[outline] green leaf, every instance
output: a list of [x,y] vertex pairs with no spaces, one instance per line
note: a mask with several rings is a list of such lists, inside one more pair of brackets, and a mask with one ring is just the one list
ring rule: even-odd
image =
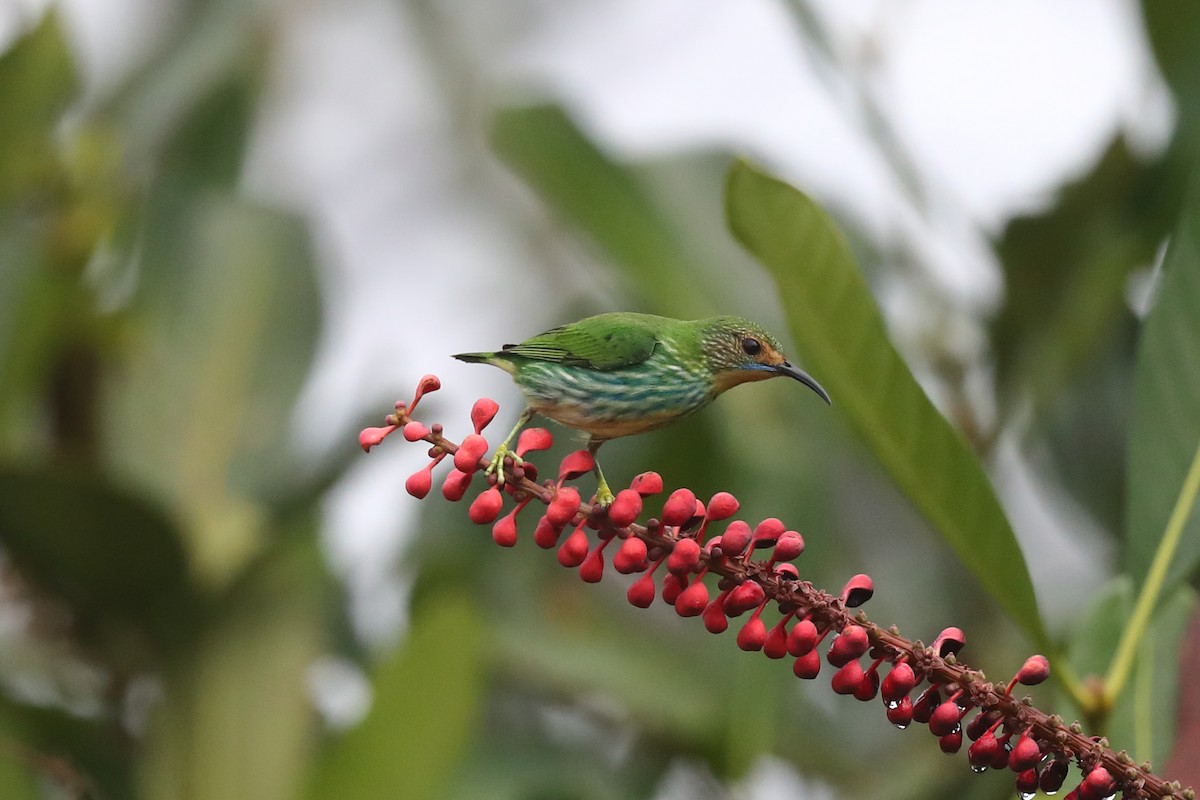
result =
[[116,643],[117,651],[109,654],[129,667],[138,666],[143,654],[128,650],[131,631],[160,646],[174,641],[185,624],[189,603],[186,587],[186,562],[177,531],[167,517],[150,503],[89,474],[60,471],[24,471],[0,467],[0,538],[5,550],[25,574],[70,605],[84,639],[101,647]]
[[363,800],[401,798],[423,800],[442,796],[454,776],[457,763],[467,750],[483,693],[482,638],[478,611],[457,592],[429,598],[424,610],[415,617],[405,644],[376,668],[372,681],[374,701],[366,720],[345,735],[316,766],[308,795],[313,800]]
[[1023,629],[1041,644],[1046,639],[1028,571],[1014,535],[980,463],[959,434],[932,405],[889,340],[880,313],[840,231],[824,211],[801,192],[741,160],[730,169],[726,198],[729,223],[736,237],[770,271],[778,286],[794,339],[809,367],[831,394],[836,408],[846,416],[907,496],[987,590]]
[[140,796],[152,800],[195,800],[199,798],[254,798],[258,800],[290,800],[295,797],[311,750],[315,725],[308,695],[307,672],[325,644],[324,623],[326,606],[325,571],[314,543],[306,541],[277,549],[238,583],[204,630],[192,631],[192,650],[174,662],[164,678],[164,696],[153,717],[140,766]]
[[0,208],[35,184],[44,186],[56,180],[59,170],[58,152],[54,130],[67,106],[79,90],[69,50],[59,28],[57,14],[47,13],[37,27],[28,33],[0,57],[0,96],[3,100],[4,112],[0,116]]
[[[1127,528],[1127,567],[1138,584],[1145,580],[1200,443],[1200,190],[1192,194],[1171,240],[1163,265],[1161,284],[1154,306],[1145,320],[1134,375],[1134,403],[1129,442]],[[1159,592],[1161,597],[1200,564],[1200,512],[1192,508]]]

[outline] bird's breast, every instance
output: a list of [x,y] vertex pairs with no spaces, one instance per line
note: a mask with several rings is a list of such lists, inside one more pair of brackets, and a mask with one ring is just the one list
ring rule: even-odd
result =
[[529,362],[521,366],[515,375],[516,381],[531,406],[540,413],[565,425],[582,430],[599,439],[618,438],[664,427],[706,405],[713,397],[714,381],[707,371],[689,369],[666,359],[653,357],[645,362],[628,368],[604,371],[544,362]]

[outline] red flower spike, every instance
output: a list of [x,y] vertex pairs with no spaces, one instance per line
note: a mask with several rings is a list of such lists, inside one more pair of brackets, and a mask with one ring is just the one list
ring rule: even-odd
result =
[[1038,787],[1043,793],[1053,794],[1061,789],[1069,770],[1069,762],[1064,759],[1052,761],[1043,767],[1039,774]]
[[960,724],[964,711],[959,709],[956,701],[952,699],[942,703],[935,708],[929,720],[929,728],[934,735],[942,736],[961,729]]
[[913,704],[909,697],[905,696],[898,701],[886,704],[886,715],[888,719],[892,724],[901,729],[907,728],[913,720]]
[[417,406],[420,400],[425,394],[437,391],[441,388],[441,381],[436,375],[430,374],[426,374],[421,378],[415,391],[414,397],[407,407],[407,412],[411,415]]
[[744,552],[752,537],[752,532],[748,523],[738,520],[730,523],[721,536],[721,551],[728,558],[736,557]]
[[497,487],[491,487],[480,494],[471,504],[468,510],[468,515],[472,522],[479,524],[488,524],[495,520],[503,506],[503,496]]
[[602,580],[604,567],[604,562],[602,552],[609,539],[601,542],[587,554],[579,569],[580,578],[584,581],[590,583],[597,583]]
[[765,593],[761,585],[752,580],[747,580],[731,590],[724,604],[724,609],[727,616],[736,617],[762,604],[765,598]]
[[851,624],[846,626],[834,640],[827,654],[827,660],[832,666],[839,667],[856,660],[868,651],[870,645],[869,638],[865,629],[860,626]]
[[631,489],[624,489],[617,493],[614,500],[607,510],[609,524],[616,528],[624,528],[636,521],[642,510],[642,498],[637,492]]
[[676,599],[674,605],[677,614],[682,617],[694,617],[702,614],[710,603],[708,587],[700,580],[696,580],[680,593]]
[[1021,771],[1018,775],[1015,782],[1015,786],[1018,792],[1023,795],[1032,795],[1037,791],[1039,779],[1036,769],[1031,768]]
[[821,667],[821,660],[818,651],[814,649],[803,655],[797,657],[793,665],[793,672],[798,678],[805,679],[813,679],[819,674]]
[[850,608],[858,607],[870,600],[873,595],[874,589],[873,582],[869,575],[859,574],[852,577],[843,587],[840,597],[845,607]]
[[673,605],[683,591],[688,586],[689,582],[686,576],[679,576],[668,572],[663,581],[662,594],[663,600],[667,603]]
[[498,520],[492,528],[493,539],[497,545],[504,547],[512,547],[516,545],[518,532],[515,518],[522,506],[518,506]]
[[776,542],[770,564],[777,561],[786,562],[791,561],[803,553],[805,546],[802,536],[797,531],[785,531]]
[[578,512],[581,500],[578,490],[573,487],[563,487],[558,489],[547,508],[545,516],[551,525],[558,528],[563,528],[573,520]]
[[792,615],[790,614],[780,619],[774,626],[769,629],[763,645],[764,654],[773,659],[779,659],[788,654],[787,643],[788,635],[787,624]]
[[517,442],[516,453],[519,457],[524,457],[527,453],[549,449],[553,444],[553,437],[550,431],[544,428],[528,428],[521,432]]
[[372,447],[378,445],[390,434],[398,427],[394,425],[389,425],[382,427],[369,427],[362,429],[359,435],[359,443],[364,452],[369,452]]
[[783,523],[778,518],[766,518],[755,527],[752,540],[753,544],[752,549],[773,547],[786,529]]
[[965,645],[965,635],[958,627],[946,627],[933,642],[932,648],[936,654],[943,658],[953,654],[957,654]]
[[652,604],[656,594],[656,589],[653,579],[652,573],[648,573],[632,584],[627,591],[627,598],[628,602],[636,607],[643,608],[647,608]]
[[711,522],[719,521],[730,518],[739,510],[740,504],[734,496],[727,492],[718,492],[712,496],[707,505],[707,519]]
[[694,515],[696,508],[696,499],[694,493],[684,487],[674,491],[669,497],[663,507],[661,518],[663,525],[669,527],[680,527],[689,521]]
[[613,566],[619,573],[628,574],[644,571],[647,566],[646,558],[647,554],[647,547],[643,540],[635,536],[631,536],[623,541],[613,559]]
[[867,702],[874,699],[877,696],[880,684],[878,673],[872,670],[865,673],[862,679],[853,694],[855,698],[863,702]]
[[1050,673],[1050,667],[1047,657],[1036,653],[1028,658],[1008,686],[1008,694],[1012,691],[1016,683],[1029,686],[1037,685],[1046,680]]
[[916,684],[915,672],[907,662],[901,662],[894,665],[882,682],[881,691],[884,701],[890,703],[897,702],[908,696]]
[[550,549],[556,547],[562,532],[563,528],[553,525],[546,516],[542,516],[539,520],[535,529],[533,538],[536,544],[543,549]]
[[832,678],[831,685],[835,693],[845,695],[854,694],[864,677],[864,672],[860,663],[856,661],[850,661],[839,668]]
[[592,472],[595,467],[595,460],[592,454],[586,450],[578,450],[567,455],[560,464],[559,475],[559,481],[571,480]]
[[481,460],[487,452],[489,447],[487,440],[479,434],[470,434],[465,437],[454,455],[453,463],[456,469],[464,473],[471,473],[479,469]]
[[708,604],[702,614],[702,620],[707,631],[714,634],[723,633],[729,626],[728,619],[725,615],[723,604],[729,592],[722,592]]
[[939,746],[943,753],[950,754],[956,754],[961,748],[963,739],[961,730],[957,730],[948,734],[939,737]]
[[484,397],[477,400],[474,404],[470,413],[470,417],[473,424],[475,433],[478,434],[492,421],[499,409],[498,404],[489,398]]
[[809,619],[803,619],[796,623],[789,632],[787,639],[787,649],[790,655],[798,657],[806,655],[814,650],[819,640],[819,633],[814,623]]
[[766,628],[759,614],[755,614],[742,626],[737,635],[737,644],[743,651],[758,651],[763,648],[767,634]]
[[1081,800],[1103,800],[1116,792],[1116,783],[1107,769],[1102,766],[1097,766],[1088,773],[1077,789]]
[[445,478],[442,485],[442,493],[445,499],[454,502],[461,500],[470,484],[472,476],[472,473],[464,473],[454,468]]
[[667,560],[667,568],[672,574],[685,575],[696,570],[700,561],[701,547],[695,539],[684,538],[677,541]]
[[559,563],[566,568],[576,567],[583,563],[589,552],[589,541],[581,525],[575,529],[558,550],[557,555]]
[[978,769],[990,767],[996,756],[997,752],[1004,749],[992,732],[987,732],[968,747],[968,761],[972,766]]
[[409,476],[405,484],[406,491],[412,496],[418,499],[422,499],[427,496],[431,489],[432,481],[432,470],[437,463],[436,459],[425,466],[425,467]]
[[632,481],[630,487],[632,489],[644,498],[650,496],[663,492],[663,482],[661,477],[657,472],[649,471],[637,475]]
[[923,724],[929,722],[933,712],[941,703],[941,694],[937,686],[931,686],[924,691],[913,704],[913,720]]
[[430,430],[424,424],[415,421],[411,421],[403,426],[402,434],[406,441],[413,442],[419,441],[430,434]]

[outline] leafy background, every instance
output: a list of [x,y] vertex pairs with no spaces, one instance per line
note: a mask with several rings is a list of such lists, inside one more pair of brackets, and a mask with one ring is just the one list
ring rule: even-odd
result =
[[[461,433],[472,398],[488,392],[514,417],[519,401],[503,375],[450,363],[445,354],[491,346],[588,313],[621,307],[680,316],[739,311],[782,333],[836,399],[833,411],[777,381],[740,391],[677,427],[609,447],[604,464],[613,480],[653,467],[673,486],[734,491],[750,519],[777,515],[805,532],[804,576],[832,590],[860,570],[876,578],[871,618],[927,641],[949,623],[968,632],[967,660],[999,679],[1037,648],[1052,655],[1059,680],[1035,697],[1187,783],[1198,783],[1195,682],[1180,681],[1200,549],[1200,516],[1191,511],[1136,646],[1121,648],[1200,437],[1200,215],[1188,175],[1200,132],[1200,21],[1186,4],[1114,4],[1113,16],[1144,60],[1143,114],[1160,126],[1105,123],[1051,175],[985,214],[976,195],[955,197],[903,123],[911,94],[890,91],[884,73],[892,29],[971,49],[995,28],[1052,37],[1047,18],[979,11],[972,30],[915,4],[854,19],[821,4],[749,4],[729,16],[729,37],[757,30],[766,70],[785,62],[822,89],[771,147],[729,122],[719,136],[630,147],[618,123],[656,73],[588,75],[599,99],[584,103],[568,69],[552,82],[537,58],[570,50],[571,36],[682,52],[710,10],[638,18],[620,39],[623,5],[368,3],[181,1],[140,6],[75,3],[6,9],[0,88],[0,788],[5,798],[708,797],[1004,797],[1013,791],[1006,776],[975,776],[918,730],[897,732],[878,713],[681,622],[667,609],[631,610],[616,579],[590,588],[526,543],[502,553],[454,505],[408,499],[400,487],[421,456],[393,442],[365,458],[354,440],[429,370],[447,382],[422,413]],[[969,132],[1023,124],[1052,141],[1049,122],[998,120],[986,85],[961,109],[936,85],[916,84]],[[754,89],[715,52],[691,60],[696,83],[733,104]],[[856,144],[849,157],[815,135],[833,108]],[[1133,656],[1108,709],[1095,701],[1118,651]],[[777,114],[795,113],[795,97],[779,96]],[[686,106],[653,98],[665,118]],[[810,166],[838,154],[840,173]],[[769,167],[734,160],[748,149]]]

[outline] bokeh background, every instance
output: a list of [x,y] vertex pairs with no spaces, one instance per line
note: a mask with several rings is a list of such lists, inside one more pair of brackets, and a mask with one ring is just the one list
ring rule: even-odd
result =
[[[588,314],[623,308],[684,317],[737,312],[785,335],[784,311],[769,276],[738,248],[722,220],[722,181],[734,155],[748,155],[811,194],[839,220],[912,372],[985,463],[1024,550],[1048,629],[1067,651],[1081,634],[1112,645],[1100,622],[1123,592],[1126,461],[1138,321],[1150,302],[1165,241],[1181,212],[1200,105],[1200,13],[1187,4],[1119,0],[834,2],[263,0],[4,0],[0,5],[0,788],[2,797],[362,798],[1008,797],[1009,776],[976,776],[918,731],[899,732],[870,710],[682,622],[667,608],[629,609],[620,579],[588,587],[526,541],[503,553],[452,504],[406,496],[403,478],[423,464],[422,449],[392,441],[365,457],[355,439],[432,371],[446,386],[423,402],[422,417],[461,437],[476,396],[498,399],[505,428],[521,401],[502,372],[451,361],[449,353],[495,347]],[[738,391],[674,428],[606,446],[604,466],[614,485],[647,468],[702,495],[732,490],[750,519],[776,515],[805,533],[804,577],[833,591],[857,571],[876,578],[870,617],[927,641],[951,623],[968,632],[967,660],[999,678],[1015,671],[1032,647],[912,508],[841,417],[792,385],[773,382]],[[1118,719],[1113,742],[1184,776],[1200,739],[1126,741]],[[1195,599],[1184,589],[1171,603],[1165,681],[1174,693],[1179,633]],[[1071,719],[1078,713],[1048,685],[1036,697]],[[1175,695],[1158,711],[1173,734]]]

